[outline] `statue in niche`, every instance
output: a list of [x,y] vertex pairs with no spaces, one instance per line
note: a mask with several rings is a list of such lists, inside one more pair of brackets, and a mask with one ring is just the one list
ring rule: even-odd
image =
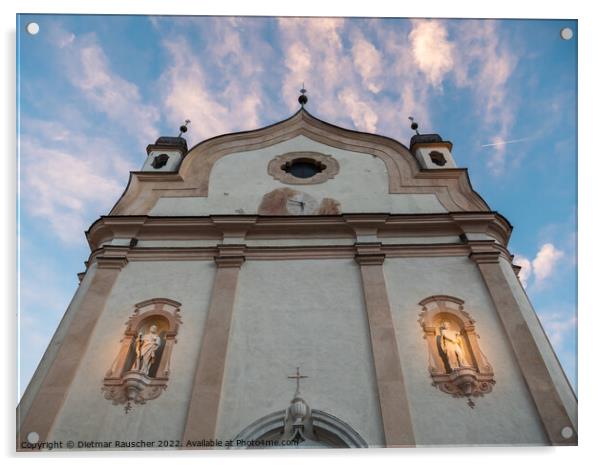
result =
[[440,334],[437,339],[437,345],[441,355],[444,356],[444,361],[448,364],[450,369],[453,370],[472,366],[466,361],[463,348],[461,335],[450,328],[449,322],[443,320],[440,325]]
[[133,365],[132,370],[138,371],[148,375],[151,367],[155,360],[156,353],[161,344],[161,339],[157,332],[158,330],[156,325],[151,325],[149,332],[145,336],[141,331],[138,335],[135,346],[136,353],[136,357]]
[[418,321],[423,330],[428,352],[428,369],[435,387],[455,397],[468,397],[468,407],[474,408],[472,397],[482,396],[492,391],[495,381],[492,367],[480,347],[478,336],[475,329],[475,321],[464,309],[464,301],[455,297],[444,295],[433,295],[423,300],[418,304],[423,307]]

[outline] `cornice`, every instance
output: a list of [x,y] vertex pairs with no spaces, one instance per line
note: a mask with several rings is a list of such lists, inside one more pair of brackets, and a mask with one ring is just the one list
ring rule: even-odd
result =
[[187,217],[113,216],[102,217],[92,224],[86,234],[91,250],[95,250],[114,239],[161,240],[215,240],[216,244],[222,241],[230,243],[244,243],[245,239],[322,238],[348,238],[361,241],[361,237],[368,235],[388,237],[403,236],[458,236],[467,244],[472,233],[485,233],[505,247],[508,243],[512,228],[505,218],[494,212],[464,212],[462,213],[420,214],[348,214],[329,216],[258,216],[254,215]]
[[113,257],[109,256],[103,256],[96,258],[97,267],[100,269],[121,269],[127,265],[128,261],[127,257],[123,256],[117,256]]
[[135,171],[131,171],[131,175],[141,181],[164,182],[173,182],[184,181],[178,172],[157,172]]
[[355,260],[363,264],[373,265],[388,259],[427,257],[469,257],[477,263],[497,262],[501,256],[511,263],[511,256],[505,248],[493,242],[484,242],[477,247],[463,243],[451,244],[418,244],[386,245],[379,243],[357,243],[353,245],[313,246],[263,246],[251,247],[243,244],[235,245],[217,245],[213,247],[176,248],[168,247],[129,248],[125,246],[104,246],[92,252],[86,264],[88,266],[96,261],[103,264],[101,267],[110,268],[122,267],[129,262],[194,261],[215,261],[218,266],[240,266],[244,260],[261,261],[292,260],[325,260],[340,259]]
[[440,141],[438,142],[418,142],[411,145],[411,153],[415,153],[417,149],[419,149],[423,147],[445,147],[451,152],[453,145],[450,141]]

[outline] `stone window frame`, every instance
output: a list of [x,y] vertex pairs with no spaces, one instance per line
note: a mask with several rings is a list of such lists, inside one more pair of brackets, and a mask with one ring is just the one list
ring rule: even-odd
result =
[[[277,156],[270,161],[267,168],[268,174],[277,180],[285,184],[294,185],[306,185],[323,183],[330,179],[334,178],[339,172],[340,167],[338,162],[333,156],[316,152],[308,151],[298,151],[282,154]],[[298,159],[309,160],[325,166],[323,170],[308,178],[298,178],[282,169],[288,163]]]
[[[491,392],[495,383],[493,368],[480,348],[478,335],[475,328],[475,320],[464,309],[464,301],[455,297],[444,295],[435,295],[427,298],[418,303],[422,308],[418,321],[424,333],[423,337],[427,342],[429,361],[428,369],[433,381],[432,385],[455,397],[463,397],[480,396]],[[438,349],[436,340],[439,322],[443,319],[455,322],[458,326],[467,348],[467,356],[472,367],[448,371]],[[469,399],[469,406],[473,407],[474,403]]]
[[[153,298],[135,304],[133,312],[128,319],[118,353],[110,369],[106,372],[102,389],[106,399],[112,400],[114,405],[125,404],[126,413],[131,409],[132,403],[144,405],[146,401],[156,398],[166,389],[169,380],[171,357],[181,321],[180,311],[181,303],[167,298]],[[133,346],[140,330],[151,320],[159,318],[166,323],[166,329],[156,372],[152,377],[126,367]]]

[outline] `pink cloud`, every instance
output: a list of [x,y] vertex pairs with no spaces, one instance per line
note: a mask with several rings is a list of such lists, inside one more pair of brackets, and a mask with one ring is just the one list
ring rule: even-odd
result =
[[353,62],[362,79],[363,86],[373,93],[379,93],[382,89],[382,73],[383,71],[381,54],[372,43],[367,40],[361,33],[357,33],[352,48]]
[[108,57],[93,35],[80,37],[64,32],[62,36],[69,39],[60,39],[59,45],[65,65],[67,77],[72,84],[81,91],[84,96],[96,109],[121,126],[142,144],[147,143],[157,137],[158,131],[159,111],[154,105],[145,103],[136,85],[120,76],[112,70]]
[[435,20],[417,20],[412,22],[413,26],[412,30],[409,35],[413,54],[414,62],[426,78],[429,83],[434,87],[440,89],[445,75],[453,69],[454,65],[454,46],[448,39],[448,35],[446,27],[439,21]]
[[558,249],[551,243],[545,243],[541,247],[533,260],[530,260],[526,257],[519,255],[515,255],[514,259],[514,263],[522,267],[519,273],[519,278],[526,289],[530,277],[534,275],[535,281],[535,285],[540,288],[545,284],[546,280],[552,276],[559,261],[565,256],[564,252]]

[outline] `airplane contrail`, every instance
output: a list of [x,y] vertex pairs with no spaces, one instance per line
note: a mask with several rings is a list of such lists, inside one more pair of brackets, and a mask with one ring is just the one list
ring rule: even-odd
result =
[[521,142],[531,139],[532,138],[527,137],[526,138],[514,139],[516,140],[503,141],[495,143],[486,144],[481,146],[482,147],[498,146],[499,145],[509,144]]

